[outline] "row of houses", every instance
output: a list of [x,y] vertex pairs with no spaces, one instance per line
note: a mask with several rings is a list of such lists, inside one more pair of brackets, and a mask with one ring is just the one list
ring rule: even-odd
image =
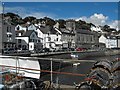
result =
[[1,23],[0,32],[0,50],[9,49],[7,48],[12,48],[22,50],[32,50],[30,51],[38,50],[38,51],[43,49],[44,48],[48,48],[51,50],[69,49],[74,48],[72,49],[79,48],[87,48],[85,49],[98,48],[105,47],[110,48],[119,46],[118,44],[111,46],[111,42],[115,44],[116,42],[117,44],[119,40],[118,39],[120,38],[114,38],[117,41],[113,41],[113,38],[110,38],[109,39],[103,35],[100,35],[98,32],[89,30],[79,29],[76,28],[75,25],[74,21],[69,21],[69,19],[66,23],[66,28],[59,28],[59,23],[57,22],[54,26],[46,25],[46,23],[44,21],[40,22],[37,24],[31,24],[29,21],[28,23],[15,26],[11,25],[8,21],[7,23],[4,19],[4,22],[1,18],[0,25]]

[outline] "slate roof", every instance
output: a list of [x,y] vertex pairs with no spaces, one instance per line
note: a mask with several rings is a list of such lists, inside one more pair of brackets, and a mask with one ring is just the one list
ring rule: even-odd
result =
[[28,23],[24,24],[20,24],[20,26],[24,27],[28,27],[32,24],[26,24]]
[[89,30],[79,29],[76,30],[77,33],[86,34],[96,34],[96,33]]
[[48,33],[52,34],[56,34],[57,32],[54,28],[46,26],[44,27],[40,27],[40,31],[45,34],[49,34]]
[[22,36],[27,37],[28,37],[35,31],[33,30],[29,30],[25,32]]
[[61,28],[60,31],[64,34],[69,34],[74,35],[76,33],[71,33],[73,32],[69,30],[64,28]]

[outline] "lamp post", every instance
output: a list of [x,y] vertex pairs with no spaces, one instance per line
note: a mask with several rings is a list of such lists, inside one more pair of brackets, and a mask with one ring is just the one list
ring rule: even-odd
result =
[[116,36],[117,42],[117,49],[119,47],[118,42],[119,36]]
[[53,62],[52,58],[50,58],[51,64],[51,87],[52,89],[53,81],[53,73],[52,75],[53,71]]

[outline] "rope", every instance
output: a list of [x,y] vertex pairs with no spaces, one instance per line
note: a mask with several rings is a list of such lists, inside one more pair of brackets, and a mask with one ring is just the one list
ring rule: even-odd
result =
[[[46,70],[41,70],[28,68],[18,67],[5,65],[0,65],[1,67],[5,67],[16,68],[28,70],[37,71],[48,73],[52,73],[50,72],[52,71]],[[52,72],[53,74],[61,74],[74,76],[87,76],[84,74],[73,73],[65,72],[53,71]]]

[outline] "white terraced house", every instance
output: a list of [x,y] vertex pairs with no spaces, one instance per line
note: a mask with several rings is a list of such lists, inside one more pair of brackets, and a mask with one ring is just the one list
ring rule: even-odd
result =
[[51,50],[60,49],[62,47],[61,34],[59,31],[52,27],[48,26],[41,26],[40,28],[38,27],[36,31],[37,31],[38,35],[38,37],[43,38],[43,48],[49,48]]
[[100,39],[99,37],[99,42],[102,43],[104,43],[106,46],[106,48],[120,48],[120,36],[113,36],[101,35]]
[[38,37],[36,32],[33,30],[27,30],[26,32],[24,31],[16,31],[16,38],[17,42],[15,43],[17,43],[17,47],[22,50],[28,50],[32,51],[41,50],[42,48],[42,39]]

